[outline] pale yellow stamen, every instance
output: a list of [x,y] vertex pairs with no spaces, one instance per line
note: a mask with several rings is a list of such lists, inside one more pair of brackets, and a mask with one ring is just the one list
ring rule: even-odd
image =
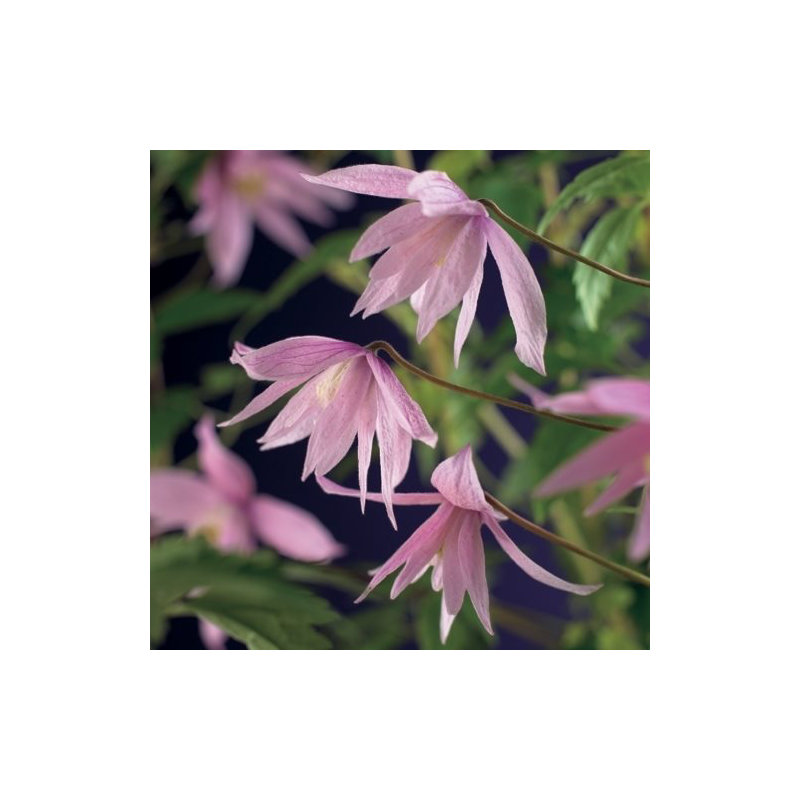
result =
[[252,201],[257,199],[263,195],[266,185],[266,180],[263,174],[254,172],[238,177],[234,182],[234,187],[238,194],[247,200]]
[[352,359],[349,359],[341,363],[333,366],[324,371],[318,380],[316,387],[316,394],[319,401],[323,408],[328,406],[332,402],[351,363]]

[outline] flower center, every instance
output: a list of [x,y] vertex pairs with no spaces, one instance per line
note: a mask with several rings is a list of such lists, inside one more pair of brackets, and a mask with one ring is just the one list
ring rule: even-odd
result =
[[347,360],[329,368],[322,373],[316,384],[316,394],[319,401],[323,408],[327,407],[333,400],[353,359],[347,359]]
[[246,200],[250,201],[254,201],[263,195],[267,182],[263,174],[256,172],[252,172],[236,178],[234,182],[235,191]]

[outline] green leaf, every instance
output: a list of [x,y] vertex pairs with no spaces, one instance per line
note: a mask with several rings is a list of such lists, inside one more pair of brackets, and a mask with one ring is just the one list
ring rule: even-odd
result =
[[[617,208],[603,215],[586,237],[580,251],[582,255],[616,269],[624,270],[627,263],[627,252],[630,246],[641,210],[639,206],[631,208]],[[592,331],[597,330],[599,311],[611,293],[614,279],[602,272],[577,261],[573,277],[577,297],[588,328]]]
[[613,198],[628,194],[644,197],[649,194],[650,151],[645,153],[623,154],[584,170],[569,184],[565,187],[545,214],[538,227],[538,233],[543,234],[557,214],[570,206],[575,200],[582,199],[588,201],[604,198]]
[[176,295],[157,308],[155,313],[156,327],[162,336],[178,333],[211,324],[223,322],[236,318],[253,306],[261,296],[258,292],[241,289],[233,289],[218,291],[204,287]]
[[329,604],[306,589],[287,582],[278,573],[279,560],[273,552],[261,551],[249,556],[219,553],[201,537],[166,537],[151,547],[151,636],[158,637],[163,630],[163,617],[190,613],[204,617],[250,647],[261,649],[316,648],[329,646],[329,641],[311,627],[336,621],[339,617]]
[[151,407],[150,420],[150,440],[151,452],[163,447],[170,446],[178,434],[202,414],[203,407],[198,403],[193,389],[186,387],[173,387],[157,397],[157,403]]

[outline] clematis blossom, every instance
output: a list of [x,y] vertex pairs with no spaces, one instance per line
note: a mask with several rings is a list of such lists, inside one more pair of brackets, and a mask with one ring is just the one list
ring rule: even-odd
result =
[[[207,415],[194,428],[199,443],[198,456],[202,475],[188,470],[170,468],[153,470],[150,477],[151,509],[151,536],[178,529],[184,530],[190,535],[204,534],[215,546],[224,551],[252,552],[259,541],[287,557],[302,561],[328,561],[343,554],[345,550],[315,516],[301,508],[268,495],[256,493],[255,477],[246,462],[222,445],[217,437],[213,420]],[[222,631],[206,621],[201,621],[201,635],[207,647],[217,649],[223,647],[226,636]]]
[[303,385],[275,418],[259,441],[264,451],[309,438],[302,476],[303,481],[312,473],[320,477],[338,465],[358,436],[358,467],[362,512],[366,501],[367,477],[374,438],[376,434],[380,452],[381,487],[387,512],[393,526],[397,528],[392,505],[392,491],[405,476],[409,464],[412,438],[434,447],[438,439],[420,408],[410,397],[389,366],[372,352],[356,344],[320,336],[292,337],[256,350],[237,342],[231,357],[232,363],[241,365],[252,379],[275,381],[238,414],[222,425],[237,423],[263,410],[289,391]]
[[[471,447],[467,445],[454,456],[438,464],[430,480],[437,492],[395,493],[392,500],[399,505],[438,505],[437,509],[375,573],[365,591],[355,602],[360,602],[391,573],[402,567],[393,584],[390,595],[393,600],[411,583],[417,580],[432,566],[432,588],[442,592],[440,627],[441,641],[445,643],[454,619],[462,607],[465,595],[469,595],[478,617],[487,631],[492,634],[481,529],[485,525],[511,560],[532,578],[551,587],[581,595],[591,594],[601,586],[573,584],[557,577],[534,562],[517,547],[498,522],[499,515],[486,501],[472,461]],[[338,485],[326,478],[318,478],[319,485],[328,493],[346,496],[357,496],[359,492]],[[369,493],[367,499],[377,500],[380,496]]]
[[349,260],[355,261],[386,251],[371,268],[369,284],[354,307],[353,314],[363,311],[365,318],[409,298],[418,315],[417,340],[421,341],[440,319],[461,303],[454,344],[454,360],[457,367],[462,347],[473,322],[483,276],[483,264],[488,244],[497,263],[510,313],[517,335],[516,353],[523,363],[545,375],[544,350],[547,333],[544,298],[528,259],[512,238],[491,218],[483,204],[470,199],[444,172],[432,171],[417,172],[399,167],[376,165],[363,165],[332,170],[318,176],[303,175],[310,183],[362,194],[416,201],[401,206],[380,219],[366,230],[354,247]]
[[628,555],[632,560],[641,561],[649,554],[650,530],[650,476],[649,472],[650,432],[649,381],[635,378],[607,378],[590,381],[584,391],[569,392],[552,397],[515,376],[510,376],[511,383],[529,396],[535,407],[560,413],[584,415],[632,417],[633,422],[617,431],[608,434],[582,451],[559,468],[537,487],[535,496],[544,497],[595,482],[607,476],[614,476],[611,482],[585,511],[588,516],[599,512],[638,487],[644,486],[641,506],[628,547]]
[[220,286],[228,286],[236,282],[240,276],[251,248],[254,222],[275,243],[299,258],[311,251],[311,243],[293,215],[299,216],[321,226],[331,226],[335,220],[329,206],[339,209],[350,207],[352,200],[344,193],[323,187],[312,187],[302,179],[301,172],[308,172],[308,167],[299,160],[277,151],[234,150],[221,152],[209,160],[199,178],[196,189],[199,210],[190,223],[191,232],[205,236],[208,254],[214,270],[214,280]]

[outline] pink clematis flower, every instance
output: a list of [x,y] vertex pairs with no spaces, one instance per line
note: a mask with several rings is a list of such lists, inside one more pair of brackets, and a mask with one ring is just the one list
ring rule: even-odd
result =
[[311,183],[363,194],[418,201],[401,206],[383,217],[366,230],[353,249],[349,260],[359,260],[386,250],[371,269],[369,284],[355,306],[353,314],[363,311],[365,317],[383,310],[409,297],[418,317],[417,340],[421,341],[439,320],[462,302],[454,343],[454,360],[457,367],[462,347],[474,319],[478,296],[482,282],[487,243],[497,263],[510,313],[517,333],[516,353],[523,363],[545,375],[544,348],[547,334],[544,298],[529,261],[511,237],[491,218],[483,205],[471,200],[444,172],[430,171],[418,172],[393,166],[364,165],[333,170],[316,177],[303,175]]
[[376,431],[379,448],[382,490],[387,512],[393,526],[397,528],[392,505],[392,490],[404,477],[408,469],[412,439],[417,439],[433,447],[438,439],[420,408],[411,398],[387,364],[370,351],[356,344],[320,336],[302,336],[288,339],[257,349],[236,343],[230,361],[242,366],[252,379],[275,381],[266,390],[257,396],[238,414],[222,425],[237,423],[263,410],[292,389],[305,384],[273,420],[260,442],[264,451],[309,438],[302,479],[306,479],[312,472],[319,476],[326,474],[344,457],[357,436],[360,492],[363,512],[373,440]]
[[[247,552],[255,550],[259,541],[285,556],[302,561],[327,561],[343,554],[345,549],[312,514],[292,504],[264,494],[256,494],[255,477],[246,462],[226,448],[218,440],[212,419],[206,416],[197,424],[195,431],[199,444],[198,457],[203,475],[186,470],[170,468],[151,471],[150,483],[151,503],[151,536],[178,529],[184,530],[191,535],[203,533],[221,550]],[[210,623],[201,620],[201,635],[207,647],[217,649],[223,647],[226,635]]]
[[642,560],[648,555],[650,536],[650,482],[649,467],[650,435],[649,381],[635,378],[609,378],[590,381],[584,391],[570,392],[552,398],[514,375],[509,379],[520,390],[528,394],[535,407],[559,413],[632,417],[634,422],[604,437],[588,447],[550,475],[536,490],[536,496],[543,497],[591,483],[612,474],[615,478],[584,512],[589,515],[599,512],[637,487],[644,486],[642,504],[628,548],[628,555],[633,560]]
[[331,226],[335,218],[326,204],[338,209],[350,207],[352,200],[344,193],[322,187],[310,187],[299,174],[309,167],[294,158],[276,151],[235,150],[222,152],[208,161],[199,179],[196,191],[200,209],[190,223],[192,233],[205,235],[208,254],[214,270],[214,280],[220,286],[227,286],[236,282],[240,276],[251,248],[254,221],[264,234],[298,258],[307,254],[312,248],[307,236],[292,215],[297,215],[322,226]]
[[[513,542],[498,523],[498,514],[486,501],[472,462],[471,448],[468,444],[456,455],[444,461],[434,471],[430,481],[438,492],[395,493],[392,500],[399,505],[438,505],[437,509],[375,573],[366,590],[355,602],[360,602],[391,573],[402,567],[392,586],[390,597],[394,599],[410,584],[422,576],[428,567],[432,567],[432,585],[435,591],[443,590],[440,623],[441,641],[445,643],[454,619],[462,606],[465,594],[469,594],[478,617],[488,632],[493,635],[489,613],[489,601],[481,529],[483,525],[487,526],[505,553],[529,576],[551,587],[582,595],[596,591],[601,585],[579,585],[562,580],[528,558]],[[326,493],[356,497],[359,492],[338,485],[325,478],[317,478]],[[374,501],[380,497],[370,493],[367,498]]]

